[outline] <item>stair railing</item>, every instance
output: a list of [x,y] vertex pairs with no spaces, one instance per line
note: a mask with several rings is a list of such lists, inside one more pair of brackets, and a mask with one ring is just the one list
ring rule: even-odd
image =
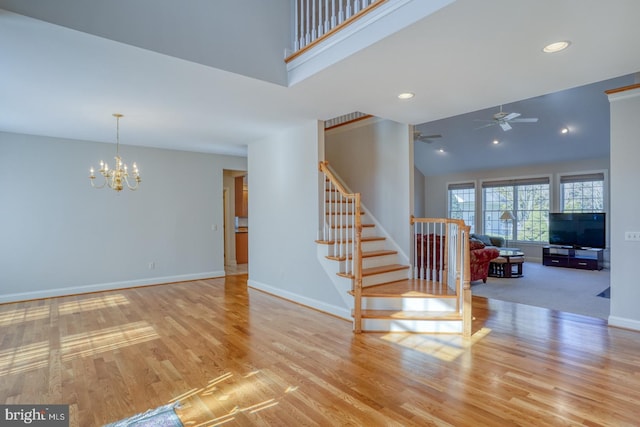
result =
[[352,283],[352,292],[354,296],[354,332],[361,333],[362,268],[362,229],[360,193],[349,193],[338,179],[326,160],[319,163],[319,169],[324,175],[324,194],[322,194],[323,217],[321,226],[322,240],[332,246],[332,254],[339,259],[344,267],[343,273],[353,278]]
[[290,56],[287,61],[306,48],[340,30],[355,20],[360,18],[388,0],[293,0],[293,20],[294,34],[293,47],[294,55]]
[[472,308],[471,303],[469,235],[470,227],[465,225],[464,220],[448,219],[419,218],[411,217],[413,240],[412,255],[412,278],[425,281],[432,287],[449,288],[455,291],[458,311],[463,317],[463,337],[471,337]]

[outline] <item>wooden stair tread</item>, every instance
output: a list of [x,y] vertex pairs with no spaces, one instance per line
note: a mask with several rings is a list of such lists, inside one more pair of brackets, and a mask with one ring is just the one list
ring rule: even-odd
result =
[[459,312],[441,311],[409,311],[387,310],[362,310],[362,318],[375,319],[411,320],[434,320],[457,321],[462,320],[462,316]]
[[[368,242],[385,240],[387,239],[385,237],[373,236],[370,237],[362,237],[361,240],[363,242]],[[325,244],[329,245],[337,243],[336,242],[332,240],[331,241],[323,240],[316,240],[315,242],[319,244]],[[353,239],[349,239],[344,242],[346,243],[352,243]]]
[[[386,273],[388,272],[392,272],[400,270],[405,270],[411,267],[407,265],[395,264],[391,264],[389,265],[375,267],[365,268],[362,271],[362,276],[365,277],[373,275]],[[337,273],[338,276],[349,278],[353,279],[354,278],[353,274],[341,273]]]
[[[380,256],[393,255],[397,254],[397,251],[389,250],[378,250],[380,251],[375,251],[363,252],[362,255],[363,258],[370,258]],[[352,258],[352,253],[347,256],[326,256],[327,259],[338,261],[344,261],[348,259],[351,260]]]
[[[350,225],[332,225],[331,227],[332,229],[347,228],[353,228],[353,225],[349,224]],[[371,224],[367,223],[367,224],[364,223],[360,225],[363,227],[367,227],[368,228],[375,227],[375,224]]]
[[388,265],[376,267],[372,267],[363,269],[362,272],[363,277],[371,275],[378,274],[395,271],[408,269],[411,267],[407,265],[395,264]]
[[397,281],[370,286],[362,288],[362,297],[396,298],[400,297],[407,298],[423,298],[427,297],[434,298],[457,298],[455,291],[439,282],[421,279],[406,279]]

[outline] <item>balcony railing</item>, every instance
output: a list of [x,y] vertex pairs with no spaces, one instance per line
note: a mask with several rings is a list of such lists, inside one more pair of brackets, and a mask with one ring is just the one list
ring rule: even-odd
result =
[[294,54],[299,51],[345,26],[354,20],[367,13],[388,0],[294,0],[294,27],[295,31],[293,44]]

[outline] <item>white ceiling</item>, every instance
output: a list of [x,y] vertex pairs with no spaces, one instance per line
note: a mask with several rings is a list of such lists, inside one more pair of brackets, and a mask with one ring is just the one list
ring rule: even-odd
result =
[[[517,136],[526,129],[539,129],[566,113],[584,135],[594,133],[585,126],[592,118],[579,118],[576,109],[564,105],[559,111],[547,106],[527,107],[517,101],[630,74],[640,71],[640,24],[640,3],[636,0],[554,0],[532,1],[488,0],[457,0],[451,5],[291,87],[266,81],[161,53],[0,10],[0,131],[23,133],[93,141],[114,142],[114,111],[125,115],[121,122],[121,142],[126,144],[217,153],[244,154],[247,144],[309,119],[327,119],[355,110],[409,124],[426,123],[504,104],[526,116],[539,116],[540,123],[516,125],[509,133],[515,148]],[[432,133],[443,133],[442,143],[455,144],[458,126],[444,121],[418,127]],[[510,152],[509,157],[530,158],[529,152],[543,151],[539,135],[518,145],[524,151]],[[570,39],[573,45],[564,52],[551,55],[541,53],[541,47],[551,41]],[[18,4],[39,11],[48,0],[0,1],[0,8]],[[409,101],[399,101],[395,95],[408,89],[417,95]],[[138,25],[153,27],[147,16],[136,16]],[[180,27],[181,33],[190,34],[188,22]],[[188,2],[181,7],[198,7],[202,2]],[[557,98],[549,96],[534,99],[538,103]],[[466,124],[477,116],[463,117]],[[435,166],[425,163],[426,173]],[[479,137],[490,131],[472,133]],[[75,0],[64,0],[66,6]]]

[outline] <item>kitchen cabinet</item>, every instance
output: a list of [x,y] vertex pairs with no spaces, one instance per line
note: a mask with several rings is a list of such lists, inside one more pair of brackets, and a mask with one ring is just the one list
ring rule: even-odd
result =
[[236,232],[236,264],[244,264],[248,263],[248,232]]
[[248,217],[248,195],[247,176],[235,177],[235,216],[240,217]]

